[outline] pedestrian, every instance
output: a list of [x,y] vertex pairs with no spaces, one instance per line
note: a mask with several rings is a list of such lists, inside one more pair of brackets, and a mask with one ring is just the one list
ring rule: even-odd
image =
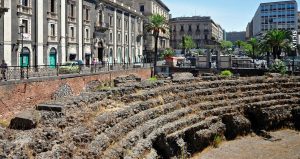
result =
[[6,76],[6,72],[8,67],[5,61],[6,60],[2,60],[2,63],[0,67],[1,67],[1,72],[2,76],[1,80],[3,80],[7,81]]

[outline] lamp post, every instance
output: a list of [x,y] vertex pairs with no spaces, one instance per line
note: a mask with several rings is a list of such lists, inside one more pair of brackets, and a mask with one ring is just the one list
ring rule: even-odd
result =
[[24,75],[23,62],[23,51],[24,39],[23,32],[24,34],[24,29],[25,27],[23,23],[22,25],[18,26],[20,27],[21,35],[21,49],[20,58],[21,56],[20,60],[21,74],[21,79],[24,79]]

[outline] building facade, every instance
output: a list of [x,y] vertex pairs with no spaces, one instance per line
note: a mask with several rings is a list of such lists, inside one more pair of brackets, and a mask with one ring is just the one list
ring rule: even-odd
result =
[[171,47],[175,49],[179,49],[181,47],[179,47],[182,41],[182,36],[187,35],[191,36],[194,41],[196,44],[197,48],[205,48],[209,46],[210,45],[214,45],[222,40],[224,40],[224,31],[221,26],[217,24],[209,17],[193,16],[195,17],[184,17],[174,18],[170,19],[171,37]]
[[253,20],[252,18],[252,23],[248,23],[253,26],[247,26],[247,31],[248,33],[252,33],[253,34],[248,36],[252,37],[261,35],[266,32],[273,29],[281,29],[293,31],[293,30],[297,30],[298,22],[298,15],[297,17],[298,8],[296,0],[292,0],[288,1],[284,1],[265,3],[261,3],[255,14]]
[[227,41],[235,42],[239,40],[242,41],[246,41],[246,32],[244,31],[240,32],[227,32],[226,35]]
[[[92,0],[6,0],[9,9],[7,13],[1,17],[0,30],[1,43],[0,52],[0,59],[4,59],[9,66],[24,66],[49,65],[54,66],[68,61],[81,60],[86,64],[91,64],[93,58],[97,58],[100,61],[105,61],[113,63],[125,61],[124,57],[128,58],[127,62],[134,61],[142,50],[142,41],[138,42],[138,37],[142,31],[142,14],[134,10],[110,0],[102,0],[100,1]],[[128,20],[128,27],[125,26],[126,17]],[[118,16],[121,20],[117,21]]]
[[[149,17],[152,15],[157,14],[164,16],[168,21],[170,18],[169,11],[170,11],[168,7],[160,0],[117,0],[119,1],[134,8],[139,11],[142,12],[145,17],[146,17],[144,23],[145,24],[149,21]],[[148,59],[152,59],[154,55],[155,40],[151,33],[149,33],[145,31],[144,34],[144,57]],[[163,34],[164,33],[160,33],[158,41],[158,48],[159,50],[163,50],[170,47],[170,35],[168,30],[167,29],[167,33]]]

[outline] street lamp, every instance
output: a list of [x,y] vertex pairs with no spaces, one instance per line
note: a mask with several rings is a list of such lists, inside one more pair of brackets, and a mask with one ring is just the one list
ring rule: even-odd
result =
[[20,55],[21,59],[20,58],[21,73],[21,79],[25,78],[24,77],[23,62],[23,51],[24,39],[24,35],[23,37],[25,25],[23,24],[22,24],[18,27],[20,27],[21,35],[21,51]]

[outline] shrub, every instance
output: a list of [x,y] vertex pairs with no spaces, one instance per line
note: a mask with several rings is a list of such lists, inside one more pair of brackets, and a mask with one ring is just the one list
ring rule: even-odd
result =
[[221,72],[220,75],[222,77],[232,77],[233,75],[233,73],[232,72],[228,70],[225,70]]
[[287,70],[287,67],[284,62],[278,59],[277,58],[273,64],[272,63],[270,70],[272,71],[270,72],[279,73],[283,75],[286,74]]
[[0,120],[0,127],[1,127],[5,128],[9,126],[9,122],[6,120]]
[[173,49],[167,48],[168,49],[164,50],[165,51],[161,53],[161,58],[163,59],[169,57],[171,57],[175,55],[175,53]]

